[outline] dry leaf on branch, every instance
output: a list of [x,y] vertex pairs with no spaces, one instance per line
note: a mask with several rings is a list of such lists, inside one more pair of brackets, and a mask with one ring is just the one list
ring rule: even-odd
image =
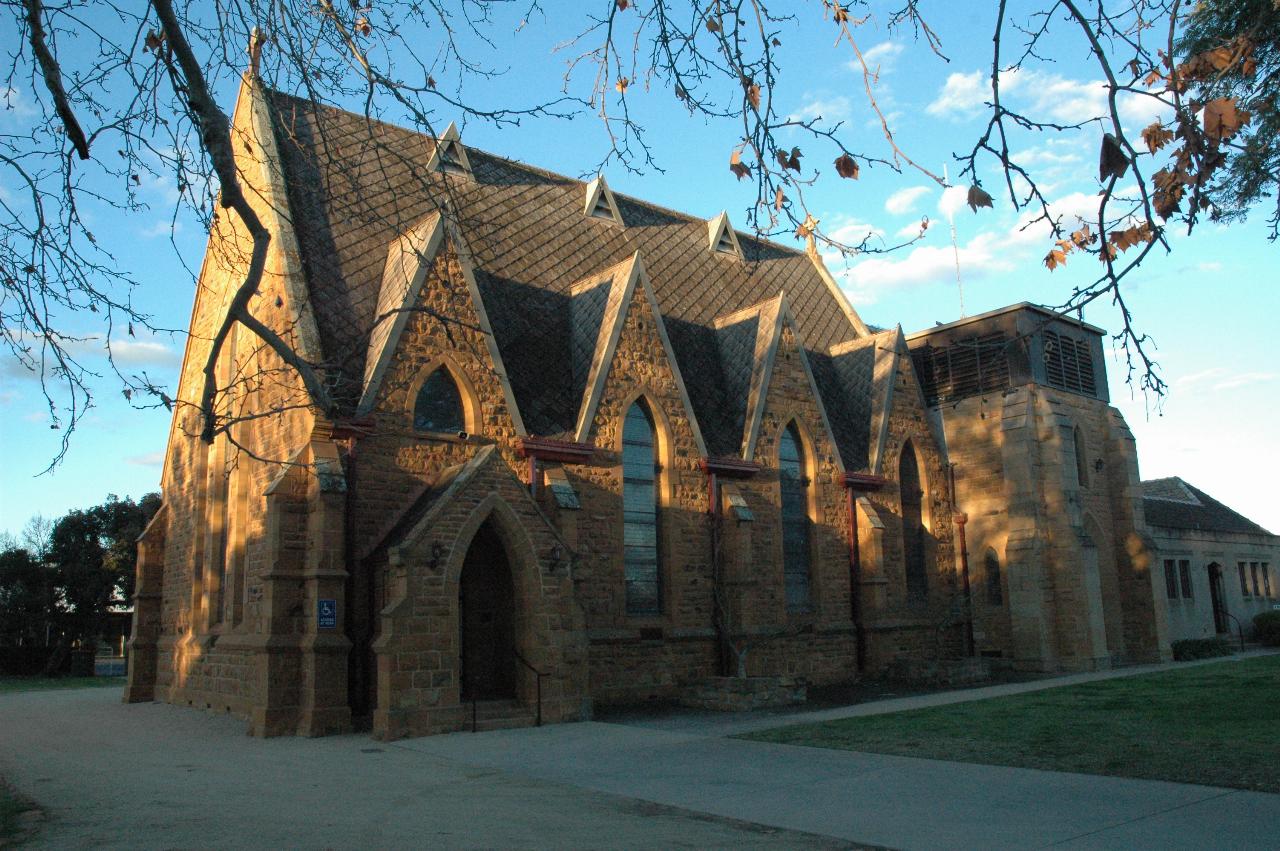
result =
[[859,176],[860,169],[855,159],[847,153],[846,153],[835,160],[834,165],[836,170],[840,177],[850,179],[857,179]]
[[629,0],[616,0],[616,6],[619,11],[623,11],[627,9],[629,5]]
[[791,169],[797,172],[801,171],[800,159],[802,155],[799,147],[794,147],[789,154],[783,150],[776,151],[776,157],[781,168],[786,169]]
[[967,202],[971,209],[976,213],[980,207],[993,208],[993,197],[979,186],[975,184],[969,188],[967,196]]
[[1148,147],[1152,155],[1174,138],[1174,133],[1163,126],[1158,120],[1142,130],[1141,137]]
[[781,187],[776,189],[774,206],[776,210],[780,211],[785,204],[786,198]]
[[707,30],[713,33],[720,32],[722,26],[713,18],[707,18],[706,25]]
[[746,89],[747,97],[753,108],[757,110],[760,108],[761,98],[761,90],[759,85],[755,83],[751,83]]
[[810,213],[805,219],[797,228],[796,232],[796,237],[800,239],[808,239],[814,235],[819,222]]
[[615,85],[616,90],[621,94],[625,94],[625,92],[630,83],[629,79],[625,77],[620,77]]
[[1230,97],[1225,97],[1212,100],[1205,104],[1203,118],[1204,132],[1211,137],[1220,140],[1227,140],[1250,121],[1251,116],[1247,111],[1238,109],[1235,99]]
[[741,162],[741,151],[736,150],[732,153],[729,167],[730,171],[740,180],[745,177],[750,175],[751,171],[749,166]]
[[359,34],[366,36],[370,35],[372,31],[372,27],[370,22],[367,17],[362,16],[355,21],[354,28]]
[[1123,177],[1129,167],[1129,161],[1116,137],[1109,133],[1105,133],[1103,139],[1100,152],[1099,167],[1100,180],[1104,181],[1112,177],[1119,179]]

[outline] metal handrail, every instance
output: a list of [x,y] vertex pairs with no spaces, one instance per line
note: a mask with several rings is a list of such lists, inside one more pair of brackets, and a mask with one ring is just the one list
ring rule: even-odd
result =
[[1241,653],[1245,651],[1245,639],[1243,631],[1243,626],[1240,620],[1226,609],[1225,606],[1219,606],[1218,611],[1223,615],[1230,618],[1236,623],[1239,637]]
[[516,659],[526,668],[535,674],[536,694],[537,705],[536,710],[536,726],[542,726],[542,691],[541,686],[542,678],[549,675],[537,669],[522,656],[517,649],[513,648],[513,653]]

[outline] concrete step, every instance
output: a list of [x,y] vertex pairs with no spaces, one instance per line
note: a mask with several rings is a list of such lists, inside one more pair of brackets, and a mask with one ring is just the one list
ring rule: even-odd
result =
[[[534,726],[536,722],[535,714],[521,703],[514,700],[490,700],[486,701],[478,701],[475,708],[475,728],[476,732],[506,729],[514,729]],[[467,704],[468,713],[467,720],[467,728],[471,729],[470,704]]]

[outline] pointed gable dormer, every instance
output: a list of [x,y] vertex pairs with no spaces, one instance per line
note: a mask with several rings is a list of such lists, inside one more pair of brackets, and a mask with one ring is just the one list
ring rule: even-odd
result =
[[709,246],[712,252],[736,257],[742,260],[743,254],[735,232],[725,211],[722,211],[719,215],[708,222]]
[[584,213],[587,217],[611,222],[618,225],[623,225],[623,221],[613,196],[604,177],[600,175],[587,184],[585,196]]
[[446,130],[436,139],[436,145],[428,164],[428,171],[439,171],[449,174],[458,174],[471,176],[472,170],[465,148],[460,140],[460,136],[455,123],[451,122]]

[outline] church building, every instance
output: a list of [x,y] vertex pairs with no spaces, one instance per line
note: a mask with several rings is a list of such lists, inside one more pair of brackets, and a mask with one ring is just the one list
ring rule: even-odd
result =
[[[266,89],[246,77],[234,111],[233,136],[245,191],[272,235],[263,282],[250,310],[320,371],[335,405],[323,411],[281,359],[243,328],[229,336],[218,363],[220,432],[204,443],[198,406],[211,338],[247,268],[250,239],[233,216],[215,220],[199,281],[162,478],[163,506],[141,539],[127,701],[159,700],[244,716],[253,735],[320,735],[367,727],[382,739],[464,729],[480,714],[555,722],[589,717],[595,705],[678,698],[714,676],[797,678],[815,684],[849,681],[905,662],[986,655],[1032,670],[1076,670],[1167,657],[1165,612],[1155,595],[1132,438],[1107,400],[1096,329],[1030,306],[912,337],[866,326],[812,249],[795,250],[736,231],[725,212],[706,220],[612,192],[603,176],[586,183],[467,147],[452,126],[436,139]],[[1011,343],[997,367],[986,359],[994,334]],[[981,348],[983,368],[973,388],[962,364]]]

